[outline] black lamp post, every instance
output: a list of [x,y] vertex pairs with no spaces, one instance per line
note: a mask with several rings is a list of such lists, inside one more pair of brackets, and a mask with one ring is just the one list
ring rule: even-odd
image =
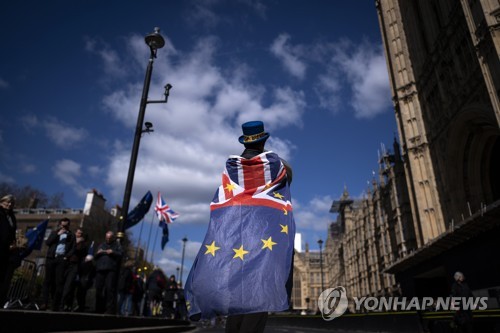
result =
[[150,57],[146,72],[138,117],[136,127],[128,174],[124,195],[121,215],[118,224],[118,231],[117,235],[118,239],[122,239],[124,236],[124,228],[128,213],[134,177],[140,141],[142,134],[153,132],[152,123],[148,122],[144,124],[146,128],[142,129],[147,103],[167,103],[169,92],[173,85],[167,84],[165,87],[164,100],[152,101],[147,101],[150,84],[154,59],[156,58],[157,50],[161,48],[165,45],[165,41],[159,32],[160,28],[155,28],[155,31],[145,37],[145,43],[150,47]]
[[184,237],[182,240],[183,244],[182,257],[181,262],[180,277],[179,282],[180,280],[180,285],[183,286],[182,276],[183,272],[184,259],[185,251],[186,242],[188,241],[187,237]]
[[318,241],[318,243],[320,251],[320,265],[321,283],[321,292],[325,291],[324,290],[323,275],[322,252],[322,248],[323,242],[320,238]]
[[180,267],[177,267],[176,270],[177,274],[176,275],[176,281],[179,281],[179,273]]

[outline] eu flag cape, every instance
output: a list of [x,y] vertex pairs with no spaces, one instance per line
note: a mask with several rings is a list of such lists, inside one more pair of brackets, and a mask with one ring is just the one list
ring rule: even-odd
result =
[[222,183],[216,192],[212,202],[208,230],[187,279],[185,291],[190,318],[195,320],[199,318],[205,319],[220,315],[228,315],[261,312],[275,312],[288,310],[290,289],[286,285],[293,268],[293,259],[295,227],[292,211],[290,191],[285,168],[278,155],[272,152],[265,152],[248,160],[239,156],[230,156],[222,175]]

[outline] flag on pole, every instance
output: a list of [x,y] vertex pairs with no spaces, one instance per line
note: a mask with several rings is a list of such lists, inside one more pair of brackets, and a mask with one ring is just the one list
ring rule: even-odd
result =
[[157,202],[155,208],[159,221],[164,221],[168,223],[171,223],[180,215],[175,212],[169,207],[161,196],[161,192],[158,192]]
[[161,249],[163,250],[165,246],[169,240],[169,236],[168,223],[172,223],[180,215],[173,211],[166,203],[162,197],[160,192],[158,192],[157,203],[156,201],[155,209],[157,216],[159,220],[159,227],[162,228],[162,233],[163,231],[161,242]]
[[164,250],[165,245],[168,243],[169,239],[169,232],[167,223],[164,221],[160,221],[159,224],[160,228],[162,228],[162,234],[161,245],[161,249]]
[[47,227],[49,220],[47,219],[38,224],[35,228],[28,230],[25,235],[27,239],[27,245],[26,249],[21,252],[20,255],[21,259],[27,257],[34,250],[40,250],[42,246]]
[[124,231],[132,227],[141,221],[146,214],[149,210],[152,203],[152,195],[150,191],[148,191],[134,209],[128,213],[127,218],[124,224]]

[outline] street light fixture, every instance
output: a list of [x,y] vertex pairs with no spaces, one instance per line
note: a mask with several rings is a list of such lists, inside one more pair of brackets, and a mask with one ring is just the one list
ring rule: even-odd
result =
[[185,237],[182,239],[183,245],[182,255],[181,264],[180,277],[179,282],[180,280],[180,285],[183,286],[182,278],[183,270],[184,260],[185,250],[186,242],[188,241],[187,237]]
[[322,255],[322,250],[323,240],[319,238],[318,243],[320,251],[320,267],[321,287],[321,291],[320,295],[324,290],[323,273]]
[[143,126],[146,107],[148,103],[167,103],[170,90],[173,86],[170,84],[165,85],[164,99],[156,101],[148,101],[148,96],[154,60],[157,54],[157,50],[161,48],[165,45],[165,41],[159,32],[160,30],[157,26],[154,32],[145,37],[145,43],[150,47],[150,56],[146,72],[138,117],[135,132],[127,180],[124,195],[121,214],[118,223],[118,230],[117,237],[120,241],[124,236],[124,226],[127,218],[129,207],[135,171],[140,141],[142,133],[148,133],[153,132],[153,125],[150,121],[145,123],[145,129],[142,128]]

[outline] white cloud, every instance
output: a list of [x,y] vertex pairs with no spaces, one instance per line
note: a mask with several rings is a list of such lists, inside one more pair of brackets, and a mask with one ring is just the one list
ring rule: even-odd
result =
[[[221,14],[225,9],[229,1],[219,0],[205,0],[201,1],[195,0],[194,1],[186,2],[188,6],[183,16],[187,25],[195,29],[199,30],[201,26],[202,30],[213,29],[222,24],[225,24],[229,26],[233,29],[235,24],[240,24],[243,22],[237,22],[232,18]],[[266,19],[267,13],[267,7],[262,0],[238,0],[237,2],[248,7],[251,11],[244,9],[246,13],[255,13],[260,19]]]
[[303,232],[304,230],[325,232],[332,219],[332,215],[329,211],[331,207],[333,200],[331,196],[326,196],[322,197],[316,197],[304,205],[294,200],[294,217],[296,224],[297,232]]
[[[182,263],[182,249],[183,245],[181,240],[179,240],[174,244],[167,243],[165,250],[161,254],[156,260],[158,264],[169,276],[176,273],[178,267],[180,270]],[[189,240],[186,243],[184,260],[183,273],[182,273],[184,281],[187,277],[191,266],[199,250],[202,245],[202,243]]]
[[[382,46],[364,42],[356,44],[349,40],[341,40],[335,43],[313,43],[309,45],[301,44],[292,45],[290,34],[281,34],[273,42],[271,48],[272,53],[280,60],[287,71],[292,75],[300,79],[305,78],[306,68],[312,68],[315,63],[317,71],[313,86],[321,107],[336,113],[340,111],[345,103],[349,103],[353,109],[357,118],[371,118],[389,109],[391,105],[391,98],[388,75]],[[343,97],[350,92],[350,98]]]
[[81,165],[72,160],[67,159],[57,160],[52,169],[55,178],[59,180],[64,184],[74,191],[77,196],[82,197],[86,196],[87,189],[82,186],[79,181],[82,175],[81,169]]
[[46,132],[46,135],[58,146],[62,148],[71,148],[76,144],[84,141],[88,134],[86,130],[82,128],[77,128],[69,126],[68,124],[54,118],[50,117],[43,121],[43,126]]
[[101,175],[105,172],[102,167],[98,166],[90,166],[89,165],[88,170],[89,175],[93,177],[97,177]]
[[[244,121],[260,119],[265,122],[266,129],[272,133],[274,129],[290,126],[301,126],[301,117],[305,107],[305,97],[303,92],[295,91],[288,87],[276,87],[267,91],[264,86],[253,84],[241,66],[225,73],[213,62],[213,55],[217,49],[217,41],[211,37],[200,40],[192,51],[185,53],[172,47],[169,52],[159,54],[155,62],[154,73],[149,95],[151,99],[158,99],[162,96],[164,83],[171,82],[173,87],[168,104],[148,104],[145,120],[153,122],[155,132],[142,137],[134,181],[134,198],[138,199],[148,190],[155,192],[160,191],[169,199],[169,204],[181,213],[186,223],[208,223],[209,204],[220,181],[220,175],[228,155],[240,153],[244,148],[237,140],[241,133],[241,125]],[[112,92],[103,99],[103,105],[115,118],[130,128],[135,126],[143,82],[135,82]],[[107,176],[106,182],[112,189],[111,198],[117,200],[121,197],[130,159],[130,147],[117,143],[109,154],[109,164],[106,168]],[[287,158],[292,158],[293,146],[273,134],[268,147]],[[136,52],[131,49],[132,55],[141,52],[145,45],[131,42],[131,47],[137,47]],[[145,59],[136,59],[132,60],[143,63]]]
[[22,117],[21,118],[21,122],[23,126],[27,131],[31,131],[37,127],[38,127],[40,123],[39,122],[37,116],[33,115],[26,115]]
[[1,171],[0,172],[0,182],[11,183],[15,183],[15,179],[14,178],[7,175]]
[[214,6],[221,1],[215,0],[208,0],[204,1],[192,1],[192,7],[190,7],[188,12],[185,16],[186,23],[194,27],[203,26],[205,29],[210,28],[214,28],[220,22],[221,18],[215,13]]
[[[168,242],[164,252],[167,257],[175,260],[180,263],[182,259],[182,251],[183,243],[181,240],[177,240],[177,242],[172,244]],[[188,239],[186,243],[185,252],[185,260],[194,260],[203,243],[194,241]]]
[[5,80],[1,78],[0,79],[0,89],[6,89],[10,87],[9,81],[8,83],[6,80]]
[[40,128],[44,130],[47,137],[60,148],[69,149],[82,142],[88,137],[88,133],[85,129],[73,127],[66,123],[53,117],[45,117],[44,119],[40,119],[35,115],[26,115],[21,118],[21,121],[24,127],[28,131],[32,131]]
[[391,105],[391,98],[387,68],[382,48],[365,42],[355,46],[351,43],[342,43],[335,46],[331,65],[344,74],[348,84],[352,93],[352,100],[351,104],[355,112],[356,118],[371,118],[387,110]]
[[248,6],[254,10],[261,18],[265,19],[266,17],[267,11],[267,7],[262,0],[240,0],[238,1]]
[[35,165],[31,164],[21,164],[21,171],[24,173],[34,173],[37,169]]
[[329,72],[329,73],[319,76],[318,81],[314,88],[314,90],[319,100],[320,106],[325,109],[327,109],[334,113],[340,112],[340,106],[342,101],[339,95],[342,88],[340,81],[333,73]]
[[117,52],[112,49],[105,43],[97,39],[85,38],[85,50],[88,52],[99,56],[103,63],[103,68],[105,73],[114,77],[122,77],[126,76],[128,68],[124,66]]
[[281,34],[274,40],[271,46],[271,52],[280,60],[287,71],[292,75],[300,79],[304,79],[306,72],[306,64],[298,58],[298,53],[293,47],[289,45],[290,35],[286,34]]

